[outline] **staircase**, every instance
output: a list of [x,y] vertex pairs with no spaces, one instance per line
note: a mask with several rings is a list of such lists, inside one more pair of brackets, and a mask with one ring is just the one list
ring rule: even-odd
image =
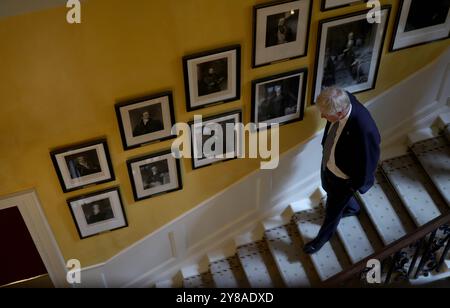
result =
[[[409,149],[383,160],[376,173],[376,183],[366,194],[357,196],[363,210],[359,216],[343,218],[338,226],[337,235],[318,252],[307,256],[302,250],[303,245],[316,236],[324,216],[325,193],[320,190],[309,198],[290,204],[284,215],[263,222],[264,234],[261,239],[238,245],[234,255],[230,257],[211,261],[207,272],[192,276],[183,275],[183,287],[188,288],[247,288],[313,287],[322,286],[351,269],[355,270],[356,266],[368,258],[384,252],[394,244],[407,239],[440,218],[448,227],[435,226],[437,230],[413,243],[400,248],[395,254],[383,260],[383,281],[391,282],[400,277],[401,283],[409,285],[450,277],[450,259],[448,255],[450,239],[449,220],[441,219],[450,213],[450,113],[440,115],[436,127],[419,131],[409,135]],[[358,286],[365,285],[358,274],[353,280]],[[350,286],[352,282],[343,282],[343,286]]]

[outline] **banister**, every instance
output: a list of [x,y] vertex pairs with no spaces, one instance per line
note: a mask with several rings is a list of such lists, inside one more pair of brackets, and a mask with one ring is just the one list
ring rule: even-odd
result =
[[411,244],[412,244],[423,238],[428,234],[434,231],[443,225],[450,223],[450,211],[449,211],[415,230],[414,232],[408,234],[394,242],[386,246],[380,251],[373,254],[354,264],[350,268],[335,275],[324,281],[322,287],[335,287],[344,282],[349,280],[362,272],[366,268],[367,262],[372,259],[376,259],[381,261],[392,255]]

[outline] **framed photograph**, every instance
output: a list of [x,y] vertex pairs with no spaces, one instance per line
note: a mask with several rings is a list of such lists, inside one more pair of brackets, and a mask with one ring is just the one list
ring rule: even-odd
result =
[[308,38],[312,6],[311,0],[297,0],[295,1],[279,1],[267,3],[255,6],[253,10],[253,54],[252,67],[258,67],[271,64],[275,62],[306,56],[308,47]]
[[322,0],[321,3],[321,11],[326,11],[339,8],[344,7],[357,3],[363,3],[368,1],[366,0]]
[[120,193],[117,187],[86,195],[80,196],[67,200],[80,237],[82,239],[105,232],[121,228],[128,226],[128,224],[124,210]]
[[357,93],[369,90],[375,87],[390,11],[391,6],[383,6],[380,11],[381,23],[368,23],[367,18],[368,10],[346,15],[340,17],[319,21],[319,27],[318,46],[315,65],[315,74],[312,95],[312,105],[315,102],[317,97],[324,88],[335,85],[344,88],[351,93]]
[[391,42],[390,51],[395,51],[432,42],[439,40],[450,38],[450,0],[435,0],[431,1],[415,0],[401,0],[400,7],[397,15],[396,26]]
[[148,198],[182,189],[182,184],[179,161],[172,155],[171,150],[165,151],[132,159],[127,161],[127,165],[133,191],[135,201],[137,201]]
[[304,115],[305,96],[307,79],[307,69],[305,68],[253,81],[252,84],[252,108],[251,121],[256,124],[259,130],[261,123],[266,123],[268,128],[275,123],[280,125],[302,120]]
[[237,158],[240,153],[242,145],[242,131],[236,128],[236,124],[241,123],[242,115],[241,111],[230,112],[211,117],[205,118],[200,122],[190,122],[191,136],[192,169],[195,169],[219,162]]
[[240,99],[240,73],[241,51],[240,44],[228,47],[191,55],[183,57],[183,64],[186,96],[187,110],[190,111],[212,105]]
[[83,188],[90,185],[113,181],[115,178],[108,150],[106,139],[90,142],[62,148],[55,150],[50,153],[51,157],[63,190],[63,192],[67,192]]
[[163,92],[155,95],[139,98],[125,102],[122,102],[115,105],[116,114],[118,119],[122,140],[123,147],[125,150],[138,147],[147,144],[176,137],[171,134],[171,129],[175,122],[173,106],[172,92]]

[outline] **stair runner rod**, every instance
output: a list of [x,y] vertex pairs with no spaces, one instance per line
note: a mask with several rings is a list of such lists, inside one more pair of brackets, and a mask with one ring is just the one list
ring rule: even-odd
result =
[[387,246],[381,251],[373,254],[360,261],[352,266],[347,270],[340,273],[324,281],[322,287],[331,287],[336,286],[358,275],[366,268],[367,262],[371,259],[376,259],[381,261],[394,254],[405,247],[420,240],[430,233],[434,231],[443,225],[450,223],[450,212],[445,213],[447,214],[442,215],[422,226],[415,231],[401,238]]

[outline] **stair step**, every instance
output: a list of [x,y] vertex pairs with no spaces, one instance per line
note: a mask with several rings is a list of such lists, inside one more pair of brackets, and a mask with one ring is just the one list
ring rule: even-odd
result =
[[[324,210],[319,205],[309,210],[305,210],[297,213],[294,216],[294,220],[305,244],[315,238],[319,231],[324,217]],[[310,255],[312,261],[321,280],[323,281],[342,271],[342,268],[334,251],[329,241],[317,252]]]
[[251,288],[278,288],[283,287],[283,283],[278,271],[275,263],[272,257],[266,242],[263,241],[256,242],[241,246],[237,248],[237,254],[241,263]]
[[[359,220],[355,215],[350,217],[346,217],[341,219],[338,226],[337,231],[339,237],[352,263],[356,263],[360,261],[366,257],[374,253],[375,251],[364,230]],[[325,202],[322,202],[324,207]]]
[[436,204],[440,198],[433,190],[432,185],[411,154],[402,156],[382,162],[382,168],[397,193],[417,226],[421,226],[436,218],[441,214]]
[[228,258],[210,263],[210,271],[214,282],[217,288],[244,288],[249,286],[247,279],[237,257],[233,256]]
[[450,271],[446,271],[442,272],[436,273],[426,276],[428,277],[422,276],[421,276],[416,279],[411,279],[410,281],[412,286],[418,287],[421,286],[431,288],[429,287],[438,288],[448,288],[450,285]]
[[433,130],[433,128],[429,127],[428,127],[413,132],[408,134],[408,145],[411,146],[416,143],[422,141],[437,137],[439,133],[438,131]]
[[183,284],[184,288],[213,288],[215,287],[214,282],[212,276],[210,272],[207,272],[202,274],[186,278],[183,279]]
[[445,199],[446,203],[450,206],[450,145],[442,135],[438,137],[422,141],[415,144],[411,147],[412,152],[414,153],[422,165],[436,187]]
[[268,230],[265,233],[267,244],[271,252],[280,275],[282,277],[284,284],[288,287],[307,287],[311,285],[310,281],[305,270],[305,268],[300,259],[300,255],[302,248],[301,242],[299,236],[294,231],[292,225],[286,225]]
[[444,127],[449,125],[450,123],[450,112],[444,112],[439,114],[437,121],[438,128],[443,129],[444,129]]
[[407,233],[400,219],[394,209],[393,205],[401,206],[401,202],[392,187],[379,169],[375,175],[375,182],[372,188],[364,194],[359,194],[358,196],[366,211],[372,223],[384,244],[387,245],[406,235]]

